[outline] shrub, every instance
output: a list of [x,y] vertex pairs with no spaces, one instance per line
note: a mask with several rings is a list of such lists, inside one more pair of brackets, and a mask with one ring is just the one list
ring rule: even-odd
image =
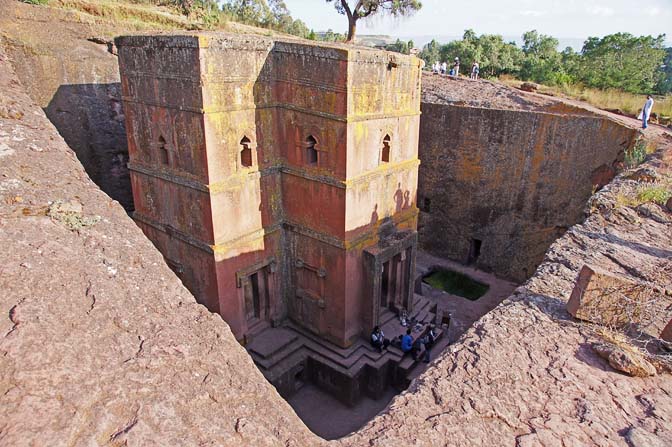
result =
[[22,2],[34,5],[45,5],[47,4],[49,0],[19,0],[22,1]]
[[642,163],[646,157],[647,153],[647,144],[644,140],[640,139],[635,144],[632,148],[625,151],[625,155],[624,162],[627,168],[631,168],[635,167]]
[[639,191],[638,198],[641,203],[652,202],[662,205],[664,205],[671,196],[672,198],[672,190],[668,188],[663,185],[656,185],[654,186],[647,187]]

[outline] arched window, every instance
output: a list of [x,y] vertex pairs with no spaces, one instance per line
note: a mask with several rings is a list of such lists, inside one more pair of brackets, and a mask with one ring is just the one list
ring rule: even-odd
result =
[[383,140],[383,146],[381,154],[381,162],[386,163],[390,162],[390,143],[391,139],[389,135],[385,135],[384,139]]
[[166,142],[165,138],[161,135],[159,138],[158,149],[159,147],[159,157],[162,164],[167,165],[169,164],[169,156]]
[[251,143],[250,139],[246,136],[241,139],[240,144],[242,148],[240,152],[241,165],[244,167],[252,167],[253,163],[252,151],[251,146],[250,148]]
[[311,165],[316,165],[318,162],[318,152],[316,148],[317,140],[310,134],[306,139],[305,145],[306,149],[306,162]]

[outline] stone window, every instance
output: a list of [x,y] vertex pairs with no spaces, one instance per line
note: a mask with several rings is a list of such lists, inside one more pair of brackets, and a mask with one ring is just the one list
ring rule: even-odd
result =
[[240,154],[241,165],[244,167],[253,167],[253,159],[252,152],[251,143],[250,139],[246,136],[241,139],[240,144],[242,147]]
[[306,156],[306,160],[307,164],[312,165],[318,165],[318,152],[316,148],[317,140],[310,134],[306,139],[305,146]]
[[381,153],[381,162],[386,163],[390,162],[390,145],[391,139],[389,135],[385,135],[383,139],[383,147]]
[[169,165],[169,156],[168,152],[167,145],[165,138],[161,135],[159,138],[158,148],[159,152],[159,158],[162,164],[167,165]]

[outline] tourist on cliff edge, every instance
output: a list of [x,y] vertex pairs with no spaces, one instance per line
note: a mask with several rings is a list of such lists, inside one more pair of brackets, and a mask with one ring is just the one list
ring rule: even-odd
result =
[[476,80],[478,79],[479,73],[479,66],[478,62],[474,61],[471,72],[471,79]]
[[640,114],[641,115],[642,123],[642,128],[645,129],[648,127],[648,122],[654,102],[654,101],[651,95],[647,95],[647,100]]

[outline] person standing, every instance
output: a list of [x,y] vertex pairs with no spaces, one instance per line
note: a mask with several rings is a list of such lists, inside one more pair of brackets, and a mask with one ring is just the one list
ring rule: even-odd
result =
[[654,101],[651,95],[647,95],[647,100],[643,108],[642,113],[642,128],[645,129],[648,127],[648,122],[654,102]]
[[478,62],[474,61],[471,72],[471,79],[477,80],[479,75],[479,66]]
[[441,74],[445,75],[447,72],[447,63],[444,61],[441,65]]
[[455,57],[454,62],[453,68],[455,77],[459,77],[459,70],[460,64],[459,57]]
[[423,361],[426,363],[430,363],[430,353],[431,349],[435,343],[436,339],[436,333],[433,325],[429,324],[427,328],[425,337],[424,338],[424,342],[425,352]]

